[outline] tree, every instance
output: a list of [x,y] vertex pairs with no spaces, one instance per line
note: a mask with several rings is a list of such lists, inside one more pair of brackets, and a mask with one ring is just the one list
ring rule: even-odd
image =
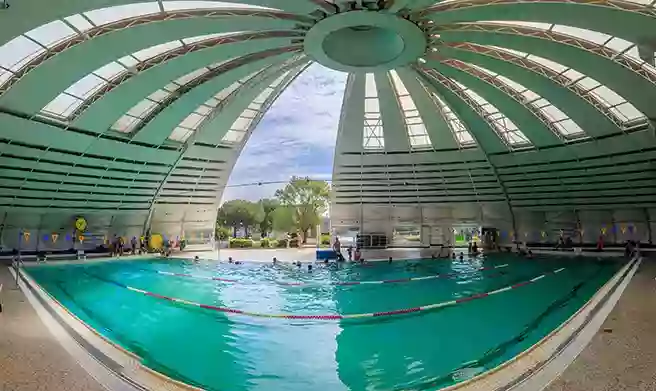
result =
[[263,216],[259,224],[260,228],[260,232],[262,233],[263,237],[268,235],[273,228],[273,214],[280,205],[279,200],[266,198],[259,201],[259,202],[263,211]]
[[330,196],[330,189],[328,183],[324,181],[318,181],[293,176],[284,188],[276,191],[275,195],[279,199],[281,204],[290,210],[295,227],[301,232],[303,243],[307,243],[307,237],[309,229],[313,226],[319,224],[321,215],[326,210]]
[[219,209],[217,217],[217,226],[230,227],[233,229],[233,237],[236,237],[236,233],[238,228],[243,226],[247,237],[249,228],[253,227],[260,223],[263,216],[262,208],[260,204],[244,200],[232,200],[224,203]]

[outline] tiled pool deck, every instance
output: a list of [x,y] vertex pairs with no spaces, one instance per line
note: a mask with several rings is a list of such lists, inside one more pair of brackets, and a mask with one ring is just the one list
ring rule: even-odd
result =
[[[645,259],[617,304],[591,342],[574,362],[548,387],[546,391],[619,391],[623,390],[656,391],[656,298],[656,264],[654,260]],[[22,292],[18,290],[7,268],[3,266],[0,270],[0,284],[4,285],[2,294],[4,312],[0,313],[0,391],[48,390],[105,390],[102,386],[92,378],[60,344],[42,322]],[[301,260],[310,260],[314,252],[303,249],[285,253],[263,250],[222,250],[221,259],[229,256],[238,259],[252,254],[263,261],[275,256],[282,258],[289,256]],[[206,253],[204,258],[215,258]]]

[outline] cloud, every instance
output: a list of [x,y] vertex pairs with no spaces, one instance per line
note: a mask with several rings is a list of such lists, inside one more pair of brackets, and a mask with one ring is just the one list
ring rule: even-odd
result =
[[[251,136],[236,164],[223,197],[224,200],[240,199],[256,200],[263,197],[270,197],[292,176],[307,176],[315,179],[330,180],[332,176],[335,143],[347,75],[314,64],[296,79],[281,95],[266,114]],[[278,183],[258,185],[257,182],[280,182]],[[257,185],[239,186],[253,183]]]

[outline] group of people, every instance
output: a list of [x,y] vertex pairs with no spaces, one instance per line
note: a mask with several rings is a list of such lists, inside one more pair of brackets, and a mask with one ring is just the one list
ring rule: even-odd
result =
[[109,249],[112,256],[122,256],[129,252],[133,255],[137,255],[137,248],[139,249],[139,253],[145,253],[146,251],[145,241],[143,237],[137,240],[137,237],[133,236],[130,241],[130,247],[126,247],[125,238],[114,235],[112,240],[109,244]]

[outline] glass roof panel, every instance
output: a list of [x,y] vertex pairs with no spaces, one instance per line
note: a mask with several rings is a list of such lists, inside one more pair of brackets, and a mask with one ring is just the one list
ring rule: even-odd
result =
[[56,20],[40,26],[24,34],[27,36],[47,47],[52,46],[58,42],[72,36],[77,35],[77,32],[76,32],[63,22],[59,20]]
[[163,3],[165,11],[181,10],[186,9],[196,9],[219,8],[255,9],[270,10],[276,10],[278,9],[254,5],[231,2],[213,1],[204,1],[187,0],[183,1],[164,1]]
[[75,14],[64,18],[65,21],[69,23],[75,28],[81,32],[84,32],[94,27],[90,22],[81,15],[79,14]]
[[93,23],[97,26],[110,23],[124,19],[149,14],[154,14],[160,12],[159,6],[157,2],[147,2],[143,3],[138,3],[115,6],[88,11],[83,14]]
[[45,49],[38,45],[38,44],[23,36],[18,36],[0,47],[0,66],[13,71],[17,71],[34,58],[46,51]]

